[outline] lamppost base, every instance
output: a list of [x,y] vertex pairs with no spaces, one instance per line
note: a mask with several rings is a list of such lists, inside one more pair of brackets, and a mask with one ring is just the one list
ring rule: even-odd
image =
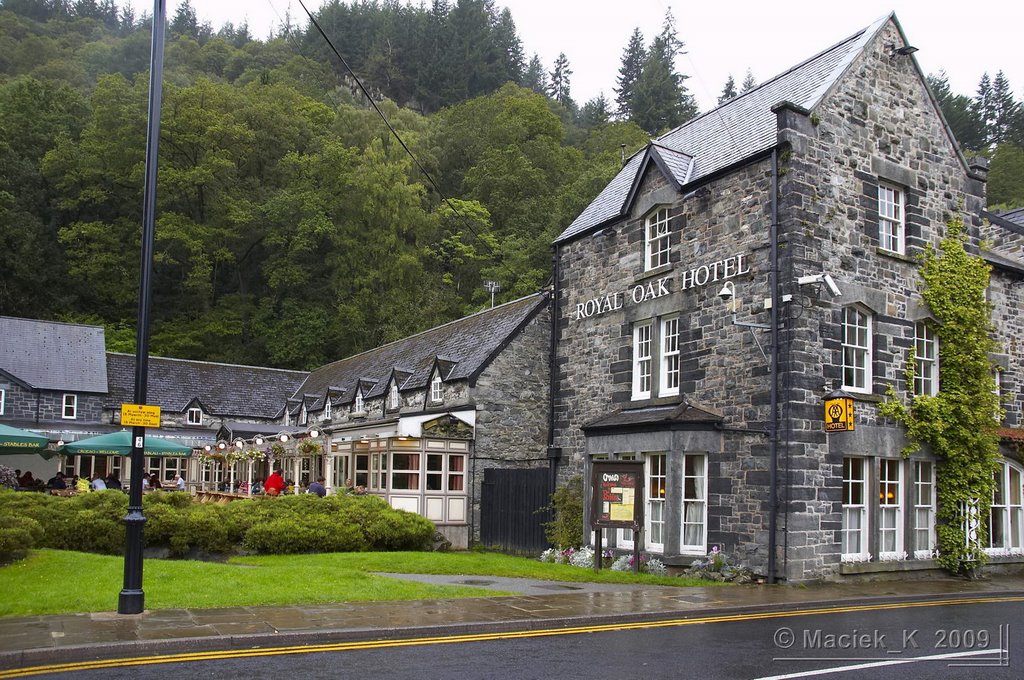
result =
[[138,614],[144,612],[144,592],[141,590],[120,590],[117,614]]

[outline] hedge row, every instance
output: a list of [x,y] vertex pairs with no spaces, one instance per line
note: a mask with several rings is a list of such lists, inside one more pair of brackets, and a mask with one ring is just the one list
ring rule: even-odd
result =
[[[171,556],[184,556],[192,553],[229,554],[243,552],[267,554],[326,552],[417,550],[429,549],[435,529],[432,523],[418,515],[393,509],[380,497],[344,495],[321,498],[311,495],[239,500],[223,505],[194,503],[187,492],[145,494],[143,501],[145,518],[144,538],[146,547],[167,547]],[[36,547],[41,547],[111,554],[123,553],[125,532],[123,520],[127,511],[127,495],[110,491],[71,497],[56,497],[34,493],[0,492],[0,556]]]

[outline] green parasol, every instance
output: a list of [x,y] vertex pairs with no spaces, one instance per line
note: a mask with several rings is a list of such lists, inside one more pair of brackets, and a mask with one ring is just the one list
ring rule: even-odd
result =
[[[95,436],[66,444],[59,449],[59,453],[66,455],[125,456],[130,455],[132,446],[132,433],[126,430]],[[144,452],[145,456],[173,456],[180,457],[189,456],[192,451],[192,447],[176,443],[158,437],[146,435],[145,439]]]
[[0,424],[0,454],[22,454],[45,453],[48,447],[49,441],[46,436]]

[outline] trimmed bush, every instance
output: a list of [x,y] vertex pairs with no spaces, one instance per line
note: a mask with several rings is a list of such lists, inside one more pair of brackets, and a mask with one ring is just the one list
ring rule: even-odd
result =
[[43,537],[43,529],[40,523],[32,518],[19,516],[0,516],[0,560],[7,560],[13,555],[30,549],[39,545]]
[[246,534],[243,544],[247,549],[260,553],[273,554],[287,554],[325,552],[353,552],[366,550],[367,546],[358,528],[338,521],[327,516],[318,514],[304,518],[284,518],[253,526]]

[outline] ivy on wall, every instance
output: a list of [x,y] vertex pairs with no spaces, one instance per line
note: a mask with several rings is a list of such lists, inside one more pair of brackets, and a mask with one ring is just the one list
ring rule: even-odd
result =
[[[989,284],[989,266],[979,257],[967,252],[963,219],[957,215],[950,220],[946,237],[940,242],[940,253],[929,247],[923,256],[921,296],[937,321],[936,334],[939,340],[940,388],[936,395],[908,395],[909,402],[901,399],[890,385],[888,399],[880,406],[880,413],[906,426],[909,445],[902,452],[906,456],[926,445],[937,458],[937,536],[940,565],[954,573],[969,572],[986,561],[981,542],[987,534],[987,524],[999,454],[998,424],[1002,414],[989,355],[999,348],[993,337],[992,309],[984,294]],[[906,375],[909,393],[914,385],[914,350],[909,353]]]

